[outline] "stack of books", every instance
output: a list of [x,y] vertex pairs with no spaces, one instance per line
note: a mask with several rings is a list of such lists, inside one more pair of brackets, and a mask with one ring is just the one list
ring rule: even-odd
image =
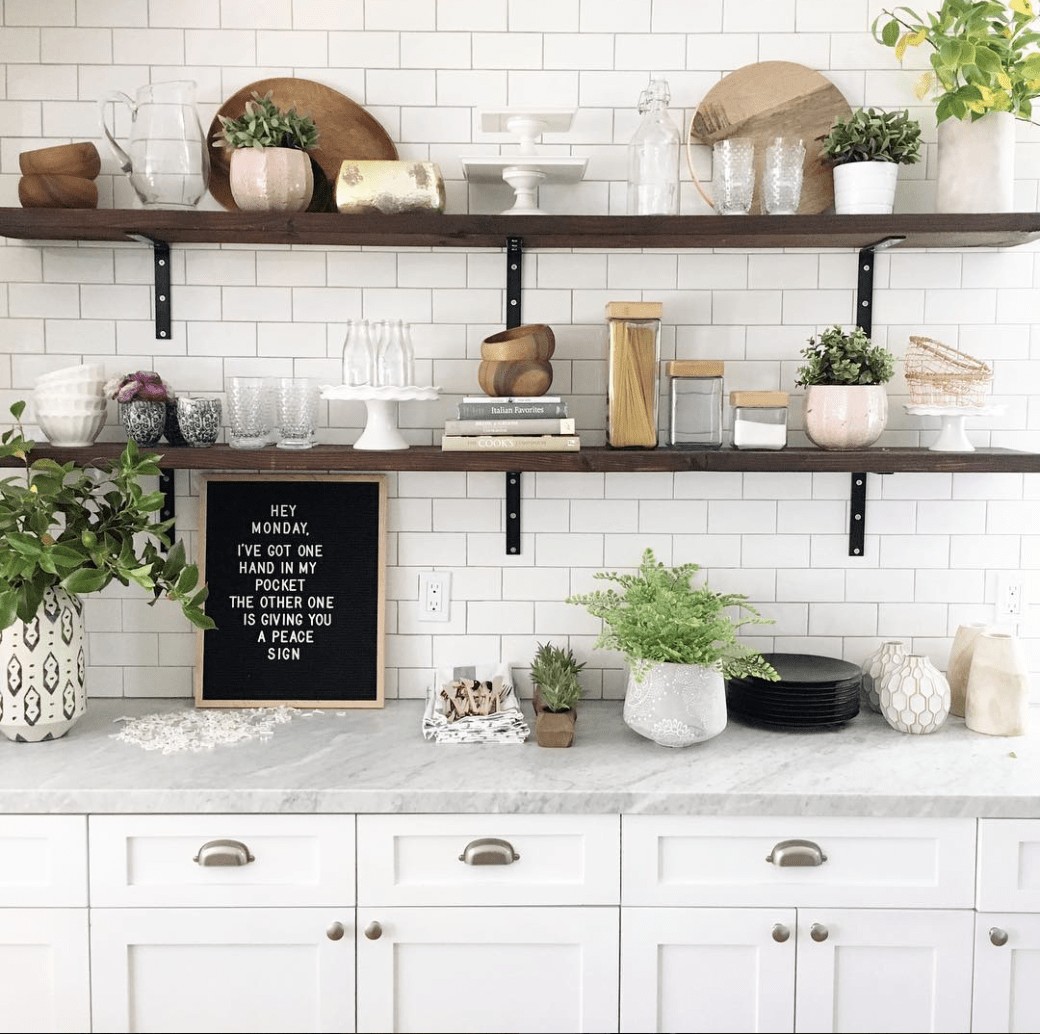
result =
[[579,451],[581,441],[575,432],[575,420],[567,417],[567,405],[560,396],[508,397],[468,396],[458,404],[458,419],[446,421],[442,445],[443,451]]

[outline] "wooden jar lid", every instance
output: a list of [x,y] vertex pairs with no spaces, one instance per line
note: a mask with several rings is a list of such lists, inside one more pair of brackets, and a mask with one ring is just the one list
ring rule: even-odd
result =
[[789,393],[782,391],[732,391],[730,395],[730,406],[734,408],[787,408],[789,399]]
[[668,377],[722,377],[724,373],[724,360],[673,360],[665,363],[665,372]]
[[608,319],[660,319],[663,313],[663,303],[657,302],[611,302],[606,305],[606,315]]

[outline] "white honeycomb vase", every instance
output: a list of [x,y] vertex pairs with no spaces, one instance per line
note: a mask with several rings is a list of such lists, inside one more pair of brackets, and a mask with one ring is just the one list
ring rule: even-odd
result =
[[884,677],[879,686],[879,694],[881,713],[889,724],[898,731],[911,734],[927,734],[937,731],[947,719],[950,708],[950,687],[945,677],[926,656],[908,655],[900,666]]

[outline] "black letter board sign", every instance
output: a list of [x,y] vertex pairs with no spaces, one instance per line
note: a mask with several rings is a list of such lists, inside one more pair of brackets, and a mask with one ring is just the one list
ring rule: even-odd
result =
[[385,539],[386,481],[381,475],[213,474],[201,479],[199,565],[210,591],[205,608],[218,627],[199,633],[199,655],[195,673],[196,706],[235,707],[287,705],[305,707],[382,707],[384,683]]

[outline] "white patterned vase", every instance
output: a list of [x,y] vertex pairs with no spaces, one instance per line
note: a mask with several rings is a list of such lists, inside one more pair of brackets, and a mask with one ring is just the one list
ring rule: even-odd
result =
[[945,676],[925,655],[907,655],[902,664],[884,678],[879,687],[881,712],[889,725],[901,732],[912,734],[928,734],[936,731],[945,723],[950,707],[950,688]]
[[1029,680],[1026,663],[1019,641],[1010,633],[984,632],[974,639],[974,648],[967,683],[965,718],[967,728],[973,731],[996,736],[1019,736],[1027,732],[1029,709]]
[[723,731],[727,723],[727,716],[724,678],[718,670],[705,666],[669,663],[660,663],[646,669],[639,680],[630,672],[626,692],[623,714],[625,723],[636,732],[663,746],[683,747],[712,738]]
[[901,641],[886,641],[874,653],[869,656],[862,666],[862,700],[874,713],[881,713],[879,687],[884,678],[902,664],[907,655],[905,644]]
[[42,604],[31,622],[16,621],[0,633],[0,661],[4,680],[0,689],[0,731],[11,740],[31,742],[56,739],[64,736],[84,713],[86,704],[84,634],[81,599],[61,588],[50,588],[45,591]]
[[951,714],[958,717],[965,717],[965,710],[967,686],[976,640],[984,632],[989,631],[989,626],[983,623],[971,623],[957,628],[952,645],[946,672],[951,691]]

